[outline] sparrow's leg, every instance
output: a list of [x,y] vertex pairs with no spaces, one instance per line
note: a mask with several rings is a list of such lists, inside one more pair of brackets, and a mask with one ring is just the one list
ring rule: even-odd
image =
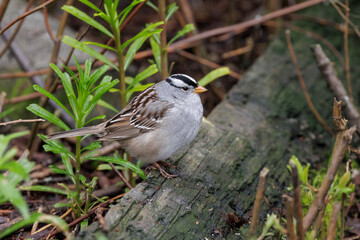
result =
[[159,171],[163,177],[167,178],[168,179],[177,177],[177,175],[170,174],[165,171],[156,161],[154,164],[153,162],[153,166],[147,167],[145,171],[151,170],[154,169],[160,170]]

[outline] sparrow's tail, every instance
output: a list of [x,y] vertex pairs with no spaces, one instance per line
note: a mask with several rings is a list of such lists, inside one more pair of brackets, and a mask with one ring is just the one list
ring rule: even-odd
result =
[[99,124],[101,125],[98,125],[87,127],[77,129],[66,131],[55,133],[48,136],[48,139],[56,139],[70,137],[82,136],[86,135],[99,134],[103,132],[104,130],[104,124]]

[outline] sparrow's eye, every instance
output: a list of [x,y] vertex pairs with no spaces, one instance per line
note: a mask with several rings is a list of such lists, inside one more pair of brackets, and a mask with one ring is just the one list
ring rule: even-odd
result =
[[189,90],[189,87],[185,86],[181,88],[182,90],[186,92],[187,91]]

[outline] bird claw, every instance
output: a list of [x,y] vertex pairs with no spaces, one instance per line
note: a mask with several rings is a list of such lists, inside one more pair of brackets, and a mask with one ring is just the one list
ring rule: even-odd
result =
[[179,176],[176,175],[167,173],[156,161],[152,166],[147,167],[145,170],[147,172],[151,170],[157,169],[159,171],[161,175],[167,179],[175,178]]

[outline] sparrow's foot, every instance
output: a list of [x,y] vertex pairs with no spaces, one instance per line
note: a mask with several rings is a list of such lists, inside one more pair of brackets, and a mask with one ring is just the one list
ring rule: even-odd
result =
[[171,164],[165,161],[158,161],[158,163],[166,167],[175,168],[177,168],[177,166],[173,164]]
[[150,166],[145,169],[145,171],[153,170],[156,169],[160,172],[162,176],[168,179],[175,178],[178,176],[176,175],[170,174],[165,171],[156,161],[154,164],[153,162],[153,166]]

